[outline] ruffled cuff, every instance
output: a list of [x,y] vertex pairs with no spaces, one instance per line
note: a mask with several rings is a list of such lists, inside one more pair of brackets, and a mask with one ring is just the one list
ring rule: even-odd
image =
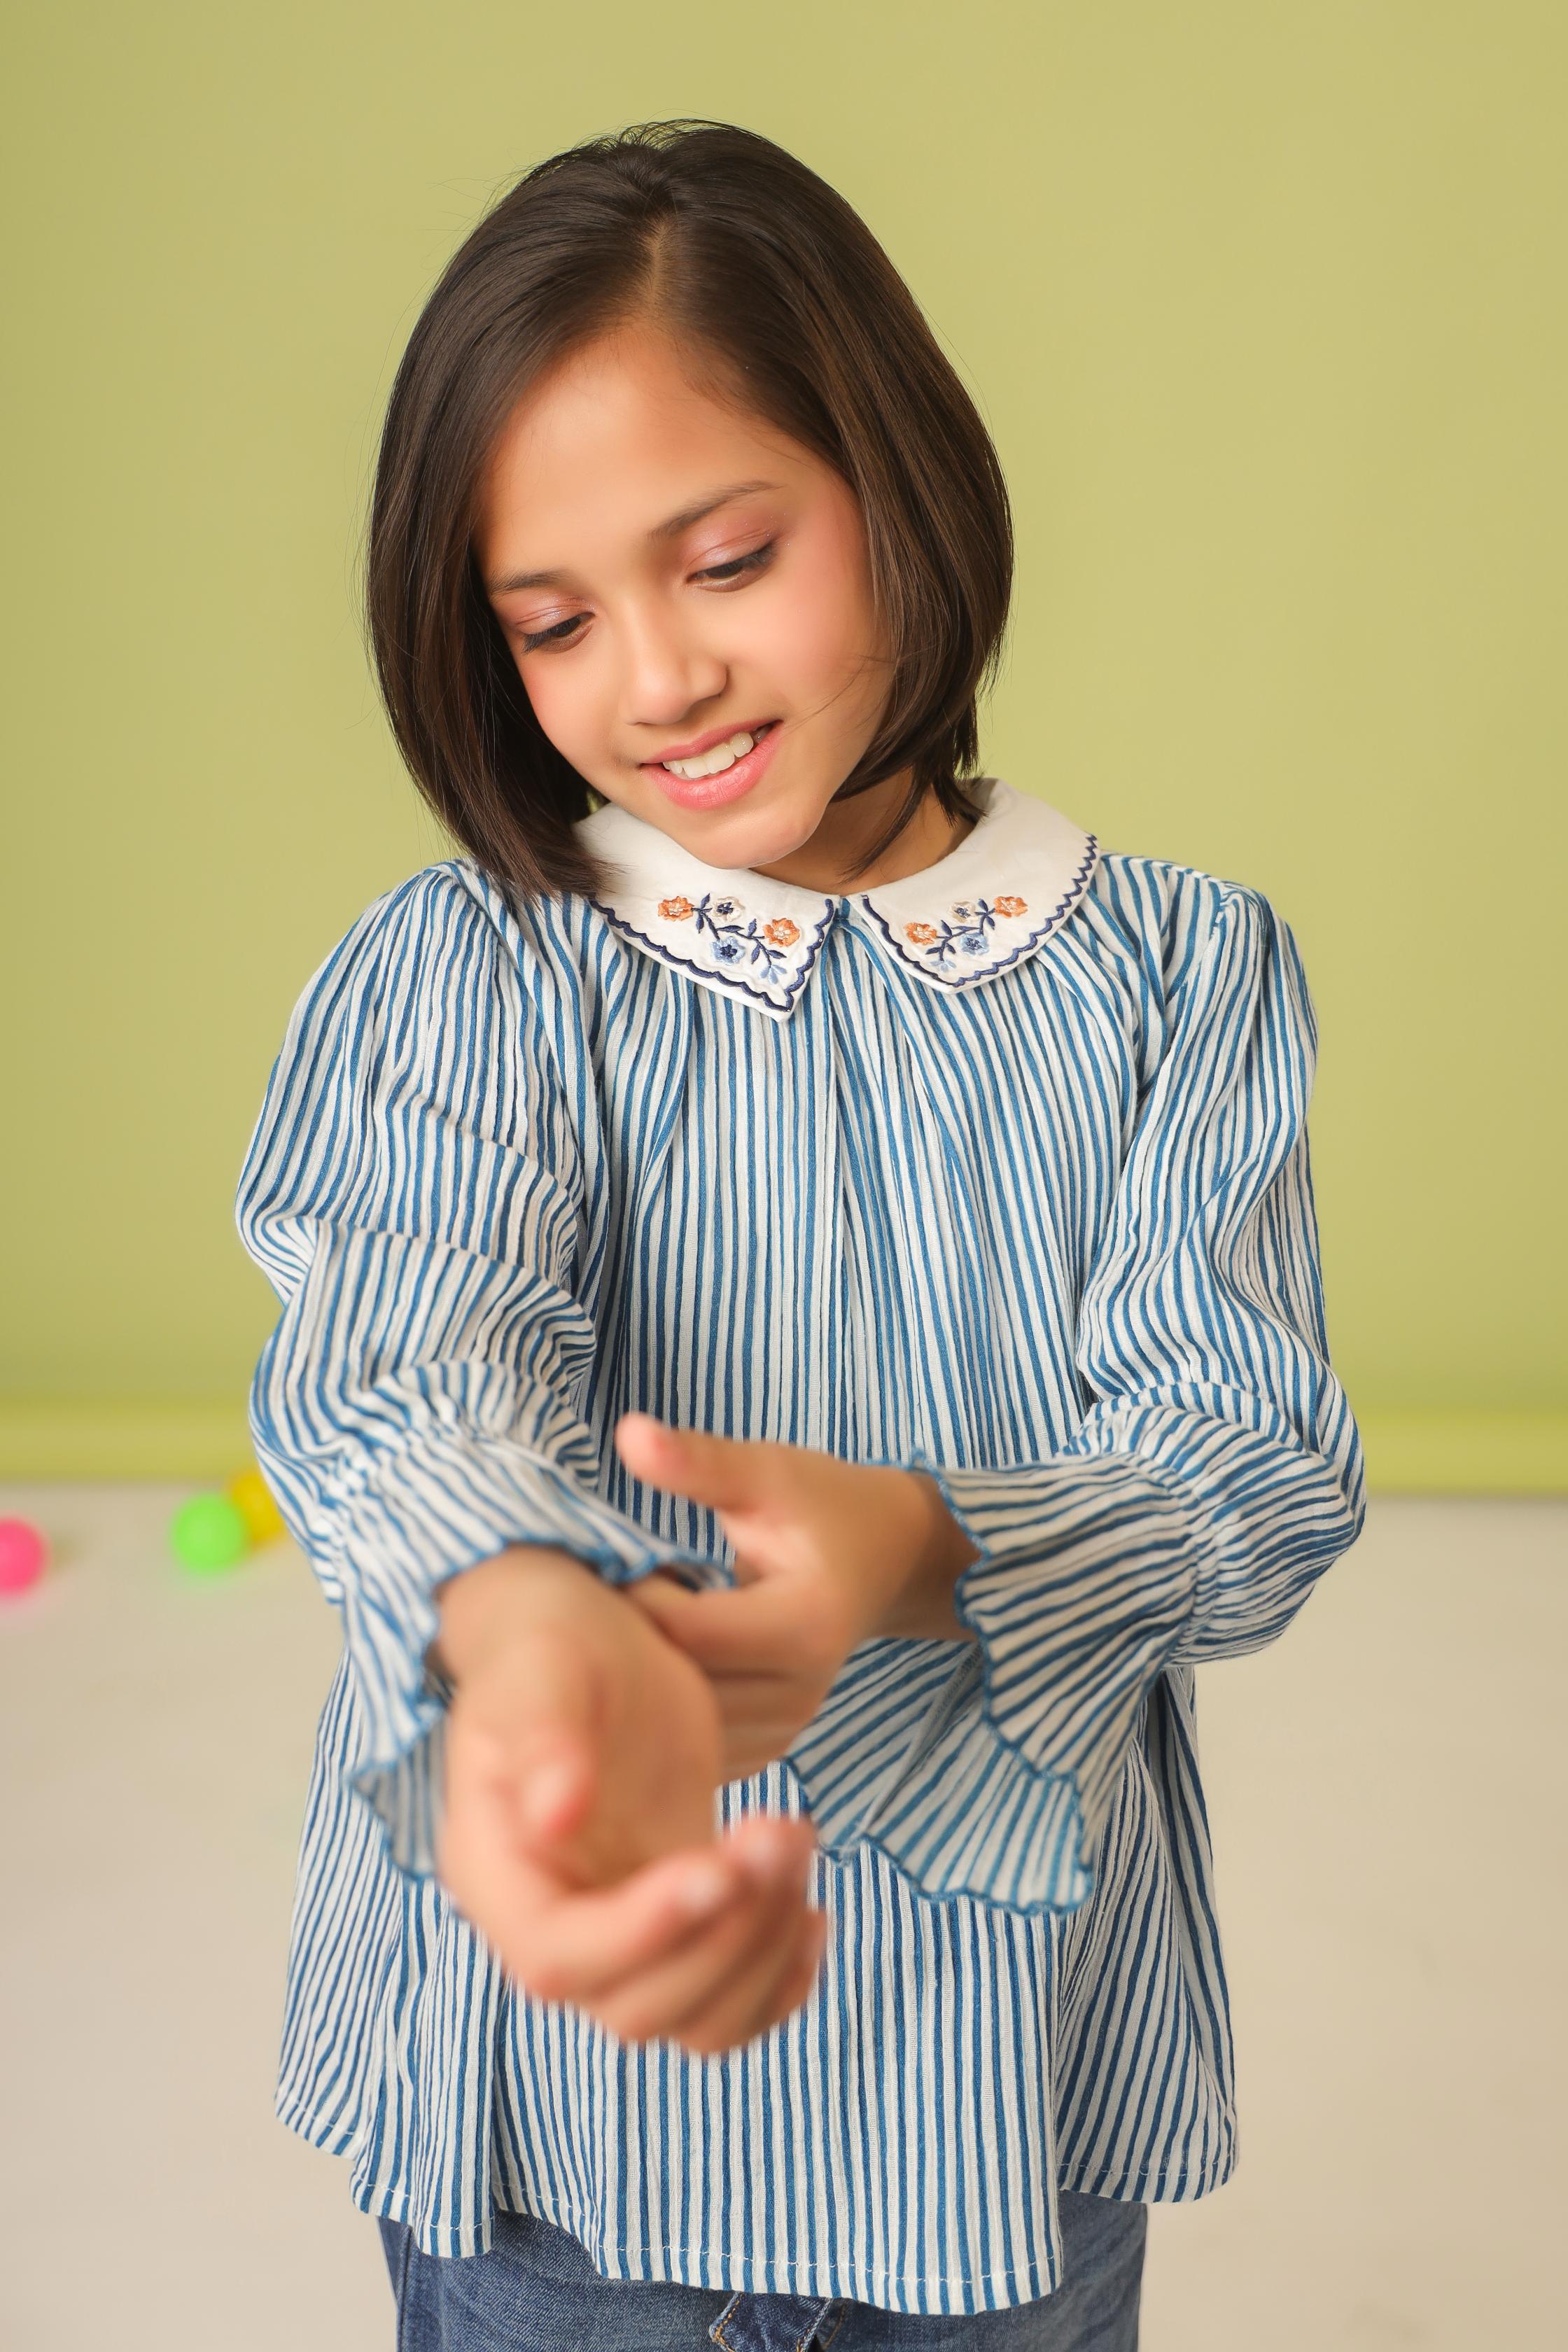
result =
[[954,1612],[975,1643],[875,1641],[854,1652],[820,1712],[786,1755],[825,1849],[845,1855],[869,1840],[928,1897],[968,1896],[1025,1914],[1077,1908],[1093,1889],[1093,1857],[1146,1692],[1178,1641],[1193,1606],[1202,1543],[1178,1485],[1122,1456],[1063,1454],[1042,1463],[999,1468],[946,1468],[920,1453],[887,1465],[929,1472],[978,1553],[954,1584]]
[[636,1525],[552,1459],[516,1443],[445,1423],[364,1459],[327,1497],[328,1551],[321,1565],[323,1580],[338,1588],[350,1659],[366,1726],[363,1752],[347,1777],[382,1824],[390,1857],[400,1870],[417,1876],[432,1874],[444,1785],[445,1728],[454,1686],[425,1663],[440,1626],[435,1589],[449,1576],[515,1544],[545,1543],[573,1551],[613,1584],[631,1582],[658,1567],[675,1568],[700,1589],[729,1584],[729,1570]]

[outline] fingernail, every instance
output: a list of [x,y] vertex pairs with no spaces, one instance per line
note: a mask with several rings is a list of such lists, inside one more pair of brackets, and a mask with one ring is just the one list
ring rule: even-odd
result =
[[682,1908],[695,1916],[710,1915],[724,1906],[731,1895],[731,1881],[728,1874],[717,1866],[708,1866],[697,1872],[681,1884],[679,1898]]

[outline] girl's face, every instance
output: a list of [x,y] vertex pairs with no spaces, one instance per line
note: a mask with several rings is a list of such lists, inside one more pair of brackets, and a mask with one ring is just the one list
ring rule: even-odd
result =
[[[694,389],[664,335],[630,327],[579,352],[529,393],[498,438],[481,485],[475,549],[488,593],[543,733],[594,789],[718,867],[759,869],[825,889],[908,788],[906,772],[824,814],[872,738],[888,692],[862,520],[853,492],[831,467],[773,428]],[[933,856],[930,814],[945,846],[949,822],[930,798],[921,815],[859,887],[920,867]],[[682,782],[661,761],[691,759],[762,730],[760,740],[726,772]]]

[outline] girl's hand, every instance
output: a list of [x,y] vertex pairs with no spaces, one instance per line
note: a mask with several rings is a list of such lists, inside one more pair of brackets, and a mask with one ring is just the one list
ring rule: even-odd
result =
[[978,1554],[948,1512],[933,1479],[895,1467],[856,1465],[816,1449],[679,1430],[637,1412],[622,1416],[614,1433],[620,1456],[639,1479],[712,1507],[736,1551],[737,1589],[695,1594],[664,1570],[624,1587],[624,1597],[658,1624],[709,1675],[721,1712],[726,1776],[747,1777],[783,1754],[816,1713],[849,1651],[873,1637],[974,1639],[952,1612],[956,1574]]
[[437,1842],[437,1875],[517,1982],[537,1998],[573,2003],[625,2041],[665,2036],[700,2054],[742,2043],[784,2020],[809,1992],[817,1976],[826,1924],[805,1893],[815,1839],[807,1820],[754,1816],[717,1840],[714,1795],[722,1775],[718,1705],[704,1674],[584,1563],[541,1547],[518,1547],[443,1585],[440,1664],[458,1680],[447,1723],[445,1807]]

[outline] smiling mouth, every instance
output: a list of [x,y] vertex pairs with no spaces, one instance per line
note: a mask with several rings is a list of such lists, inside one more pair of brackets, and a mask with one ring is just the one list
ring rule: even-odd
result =
[[[642,772],[649,777],[667,799],[688,810],[701,812],[718,809],[741,799],[757,785],[773,761],[783,722],[768,721],[754,730],[741,729],[700,756],[676,765],[664,761],[642,762]],[[720,752],[725,755],[721,766],[709,764]],[[737,743],[749,743],[749,748],[738,751]]]
[[751,727],[740,727],[701,752],[679,758],[669,757],[642,763],[647,767],[657,768],[684,782],[696,782],[725,773],[777,727],[778,721],[771,719]]

